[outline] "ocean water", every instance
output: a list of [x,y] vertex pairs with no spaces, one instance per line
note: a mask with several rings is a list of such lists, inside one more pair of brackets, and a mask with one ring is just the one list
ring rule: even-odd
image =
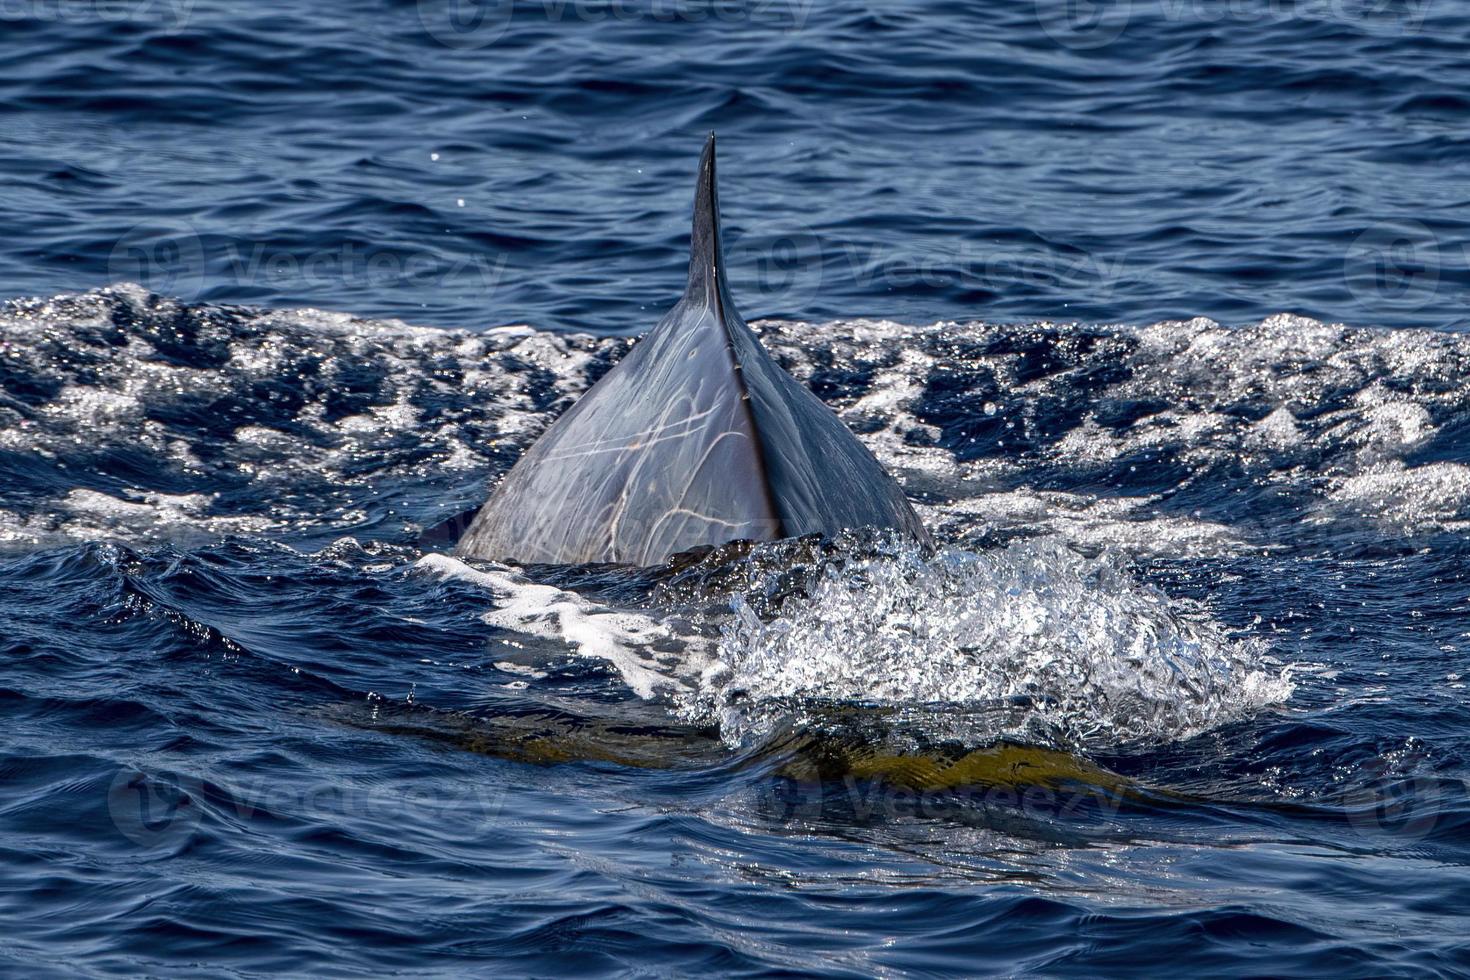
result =
[[[1125,975],[1460,976],[1470,972],[1463,908],[1470,899],[1470,371],[1466,15],[1445,2],[994,4],[843,3],[371,4],[341,15],[306,5],[39,0],[0,6],[0,295],[0,967],[13,975]],[[901,482],[941,545],[929,554],[875,533],[709,549],[654,568],[511,566],[450,558],[443,528],[482,500],[488,485],[678,297],[696,153],[708,130],[720,132],[727,250],[736,300],[775,357],[833,407]]]

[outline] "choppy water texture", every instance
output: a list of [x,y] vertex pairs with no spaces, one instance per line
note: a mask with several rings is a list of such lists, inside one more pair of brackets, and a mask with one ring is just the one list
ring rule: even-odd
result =
[[1470,636],[1467,339],[1447,333],[1351,329],[1285,316],[1235,330],[1197,319],[1134,329],[860,320],[755,324],[778,358],[833,405],[905,484],[944,544],[933,556],[878,537],[727,547],[654,568],[470,566],[416,544],[423,529],[470,506],[552,417],[626,349],[627,340],[515,329],[476,334],[344,316],[189,306],[130,287],[8,306],[0,315],[4,488],[4,809],[6,960],[29,971],[61,958],[99,969],[438,970],[488,964],[515,971],[1089,972],[1172,961],[1206,970],[1375,975],[1461,968],[1468,828],[1465,651]]
[[[1466,18],[1445,4],[1129,5],[878,5],[671,7],[482,7],[478,22],[427,3],[360,7],[349,20],[294,4],[0,7],[1,292],[19,298],[0,305],[0,965],[15,973],[947,974],[1466,975],[1470,847],[1470,582],[1470,338],[1465,335]],[[931,555],[874,535],[724,547],[642,570],[459,563],[427,531],[460,514],[679,294],[695,150],[706,129],[721,131],[731,272],[744,313],[781,363],[831,405],[902,483],[942,546]]]

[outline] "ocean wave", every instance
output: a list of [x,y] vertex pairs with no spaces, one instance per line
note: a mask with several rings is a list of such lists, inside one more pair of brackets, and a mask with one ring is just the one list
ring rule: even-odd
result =
[[[1014,537],[1053,534],[1133,554],[1196,556],[1286,546],[1320,523],[1372,521],[1384,534],[1412,536],[1462,528],[1470,513],[1470,487],[1456,469],[1470,425],[1470,396],[1457,381],[1470,371],[1470,339],[1425,331],[1351,329],[1285,315],[1239,330],[1196,319],[1137,328],[940,322],[919,327],[870,318],[817,323],[764,321],[754,325],[780,362],[831,404],[916,498],[929,522],[949,539],[973,547]],[[627,350],[628,340],[511,328],[479,334],[311,311],[267,311],[177,303],[133,286],[10,304],[0,310],[5,395],[0,402],[0,447],[20,482],[0,504],[0,536],[13,547],[105,536],[153,542],[191,533],[390,534],[405,539],[472,506],[540,431]]]

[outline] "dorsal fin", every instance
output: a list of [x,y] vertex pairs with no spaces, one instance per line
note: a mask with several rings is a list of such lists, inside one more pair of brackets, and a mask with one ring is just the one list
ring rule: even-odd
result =
[[893,527],[924,543],[930,539],[898,486],[831,410],[772,360],[736,310],[728,292],[721,249],[713,133],[706,140],[696,187],[688,283],[683,298],[625,357],[546,430],[514,466],[477,515],[455,550],[463,556],[531,562],[629,562],[646,566],[696,546],[741,539],[758,540],[868,526]]
[[723,299],[726,278],[721,245],[720,216],[716,168],[716,135],[711,131],[706,140],[699,166],[693,209],[689,272],[685,295],[685,299],[712,305],[714,301]]

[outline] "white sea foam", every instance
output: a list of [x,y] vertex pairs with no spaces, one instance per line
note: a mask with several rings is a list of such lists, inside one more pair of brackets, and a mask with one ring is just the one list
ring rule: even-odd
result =
[[[1129,553],[1204,557],[1281,540],[1289,531],[1171,510],[1177,499],[1155,494],[1163,478],[1207,503],[1214,481],[1224,502],[1242,486],[1277,487],[1300,505],[1282,512],[1282,521],[1371,521],[1388,533],[1460,528],[1470,500],[1449,462],[1469,411],[1470,338],[1426,331],[1352,329],[1283,314],[1240,329],[1198,319],[1136,328],[939,322],[915,326],[878,319],[755,323],[765,343],[800,380],[832,379],[831,404],[906,487],[934,502],[926,514],[964,544],[989,519]],[[257,311],[185,306],[126,284],[81,295],[0,305],[0,351],[32,388],[0,406],[0,447],[56,466],[51,499],[29,496],[7,533],[17,541],[98,530],[130,540],[155,534],[159,521],[70,521],[72,488],[106,486],[73,468],[125,454],[139,485],[107,492],[128,504],[183,486],[219,491],[228,515],[206,508],[169,514],[208,533],[237,517],[263,527],[345,528],[379,489],[445,475],[466,485],[513,458],[619,354],[626,341],[512,327],[473,334],[310,310]],[[1072,470],[1083,474],[1070,491],[1090,504],[1050,497]],[[1115,487],[1121,474],[1138,473],[1141,488]],[[1112,510],[1114,492],[1132,495],[1126,513]],[[1055,509],[1055,516],[1026,516],[1034,501]],[[257,484],[255,494],[239,492],[241,477]]]
[[717,721],[732,741],[765,731],[803,701],[846,702],[897,707],[928,704],[977,709],[1005,705],[1004,720],[992,729],[948,732],[969,739],[1003,736],[1040,738],[1069,745],[1184,738],[1290,697],[1289,671],[1271,664],[1254,643],[1231,639],[1201,611],[1183,606],[1136,582],[1107,559],[1087,559],[1052,540],[981,554],[951,550],[928,560],[912,547],[895,548],[892,553],[822,566],[804,594],[785,603],[776,617],[763,620],[739,597],[722,635],[717,664],[705,670],[695,697],[680,704],[686,717]]
[[1396,460],[1376,464],[1359,473],[1340,479],[1331,493],[1331,499],[1359,516],[1396,523],[1409,530],[1440,529],[1461,531],[1470,529],[1470,467],[1459,463],[1439,462],[1411,468]]
[[689,721],[717,724],[730,743],[759,736],[818,702],[943,709],[910,721],[968,741],[1015,736],[1069,746],[1183,738],[1290,697],[1289,671],[1269,664],[1256,644],[1228,639],[1202,612],[1178,606],[1156,591],[1139,585],[1108,560],[1085,559],[1052,540],[982,555],[953,550],[927,560],[913,548],[897,547],[884,554],[828,564],[772,618],[762,619],[741,595],[731,596],[717,646],[682,626],[678,617],[604,607],[572,592],[534,583],[501,565],[479,570],[447,556],[427,555],[416,568],[485,588],[498,605],[484,616],[486,623],[561,644],[578,654],[608,661],[639,697],[666,697],[675,713]]
[[[33,523],[30,527],[32,542],[54,538],[77,540],[126,539],[137,541],[189,538],[235,534],[263,534],[281,530],[285,523],[266,514],[231,515],[211,513],[214,494],[168,494],[152,492],[120,497],[85,488],[73,488],[62,502],[62,511],[52,516],[56,523],[44,529]],[[0,540],[26,541],[23,533],[0,531]]]
[[1260,549],[1224,524],[1184,516],[1160,516],[1149,513],[1158,497],[1095,497],[1054,491],[1017,490],[1008,492],[982,493],[945,504],[919,507],[928,525],[961,544],[979,534],[1011,533],[1032,536],[1058,536],[1074,544],[1097,550],[1111,550],[1138,557],[1197,558],[1240,553]]
[[497,606],[483,616],[485,623],[531,636],[564,643],[579,655],[602,659],[614,665],[630,689],[644,699],[685,688],[687,672],[696,667],[698,637],[685,637],[685,656],[673,667],[655,651],[656,644],[676,637],[668,625],[641,612],[616,610],[591,601],[575,593],[532,582],[505,566],[492,565],[480,570],[449,556],[433,554],[419,560],[415,567],[423,572],[467,582],[495,595]]

